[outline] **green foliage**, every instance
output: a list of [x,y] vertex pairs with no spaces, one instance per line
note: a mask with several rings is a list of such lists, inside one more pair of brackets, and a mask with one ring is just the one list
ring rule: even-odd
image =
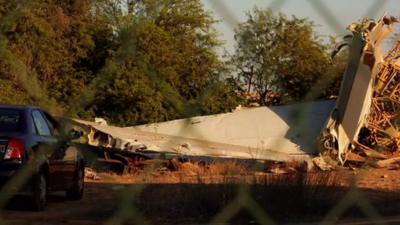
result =
[[81,0],[77,1],[55,0],[18,2],[0,0],[1,31],[0,54],[0,71],[1,103],[28,104],[40,105],[58,113],[68,112],[68,116],[79,116],[83,118],[104,117],[113,123],[121,125],[130,125],[167,120],[206,113],[216,113],[228,111],[237,105],[236,98],[227,96],[234,90],[222,77],[225,67],[215,51],[220,44],[212,27],[216,21],[204,10],[200,0],[168,0],[164,1],[148,0]]
[[15,83],[8,79],[0,79],[0,102],[6,104],[20,104],[18,105],[25,104],[32,104],[32,99],[29,98],[24,91],[19,88],[19,87],[15,85]]
[[97,94],[91,107],[94,111],[96,116],[101,116],[117,124],[126,125],[134,123],[141,123],[153,120],[155,121],[163,116],[162,103],[161,101],[162,97],[152,87],[151,81],[140,71],[135,68],[127,68],[121,65],[110,62],[102,73],[110,79],[110,81],[104,81],[104,83],[99,85],[97,92],[102,94]]
[[270,10],[265,10],[256,8],[247,14],[247,21],[239,25],[236,31],[235,38],[237,42],[237,46],[236,51],[232,58],[233,63],[237,72],[239,80],[248,92],[256,91],[260,97],[260,104],[264,105],[268,104],[267,97],[269,93],[276,93],[283,98],[283,102],[288,102],[297,101],[305,98],[307,94],[318,81],[324,78],[326,70],[331,66],[327,50],[313,30],[314,24],[306,19],[300,19],[294,16],[290,18],[281,13],[275,14]]
[[202,97],[200,101],[200,112],[203,114],[214,114],[224,112],[228,112],[243,101],[239,98],[237,93],[237,89],[234,88],[234,86],[225,81],[219,81],[212,85]]
[[[107,68],[102,71],[98,81],[102,84],[97,86],[97,94],[92,104],[87,108],[93,115],[105,117],[114,123],[125,125],[140,124],[175,119],[195,115],[224,112],[230,110],[236,106],[235,93],[230,92],[235,96],[226,102],[226,94],[232,89],[221,79],[225,68],[215,51],[219,44],[212,26],[215,21],[203,9],[199,1],[175,0],[167,1],[131,1],[129,13],[124,13],[122,9],[116,10],[115,5],[111,5],[108,11],[114,10],[119,17],[114,20],[118,28],[115,41],[117,47],[108,61]],[[216,85],[222,86],[214,89]]]
[[[14,85],[26,91],[28,95],[35,95],[35,93],[43,93],[35,97],[33,104],[38,104],[43,106],[43,102],[54,102],[50,106],[58,105],[56,112],[68,107],[68,100],[80,91],[91,78],[93,69],[90,64],[83,62],[91,57],[96,45],[96,33],[103,29],[97,21],[97,15],[92,10],[94,1],[89,0],[75,1],[32,1],[20,7],[22,10],[18,11],[14,17],[8,19],[4,24],[2,31],[7,42],[6,49],[9,55],[1,57],[4,65],[17,64],[17,70],[2,70],[5,76],[16,77]],[[0,16],[7,17],[18,4],[14,1],[0,1]],[[21,85],[24,81],[27,85]],[[19,70],[24,67],[23,72]]]
[[[38,0],[22,2],[0,0],[0,71],[1,103],[28,104],[39,105],[57,113],[88,119],[95,117],[104,117],[112,123],[120,125],[130,125],[169,120],[199,115],[228,112],[242,102],[237,92],[246,85],[247,91],[256,91],[264,97],[272,91],[279,93],[289,101],[303,99],[314,84],[320,82],[323,72],[330,68],[329,76],[337,74],[341,67],[332,67],[323,46],[314,32],[312,23],[304,19],[288,18],[282,14],[274,15],[271,11],[255,9],[253,13],[248,13],[248,20],[237,28],[236,39],[238,44],[236,53],[232,61],[239,79],[226,79],[234,73],[215,51],[222,45],[213,26],[216,22],[204,8],[200,0],[56,0]],[[334,84],[331,90],[320,90],[322,96],[330,95],[336,91]]]
[[[325,98],[330,98],[333,96],[338,96],[341,83],[348,63],[349,58],[349,54],[348,47],[336,55],[331,61],[331,63],[326,69],[323,79],[320,79],[315,86],[322,88],[316,93],[320,94],[317,97],[319,96]],[[332,44],[332,50],[337,43],[335,39],[331,40]]]

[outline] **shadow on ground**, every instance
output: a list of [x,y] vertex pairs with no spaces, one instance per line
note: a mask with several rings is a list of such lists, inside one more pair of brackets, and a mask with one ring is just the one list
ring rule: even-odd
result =
[[[1,212],[4,220],[12,224],[102,224],[114,215],[120,208],[120,203],[127,200],[152,224],[207,224],[230,203],[234,201],[243,188],[241,184],[164,184],[128,185],[101,183],[87,183],[84,198],[80,201],[67,201],[62,193],[49,196],[48,208],[42,212],[31,212],[27,207],[27,199],[22,197],[15,197],[6,209]],[[245,186],[256,203],[278,224],[287,223],[312,222],[321,221],[330,211],[348,192],[348,188],[317,186],[276,185],[252,185]],[[400,194],[396,192],[377,191],[366,189],[358,190],[373,206],[382,217],[400,215]],[[246,210],[242,209],[231,218],[231,224],[258,224],[253,215]],[[350,207],[341,218],[365,218],[364,213],[357,207]],[[140,189],[143,190],[135,197],[129,195]],[[246,197],[239,201],[239,203],[246,203]],[[134,224],[129,218],[126,224]]]

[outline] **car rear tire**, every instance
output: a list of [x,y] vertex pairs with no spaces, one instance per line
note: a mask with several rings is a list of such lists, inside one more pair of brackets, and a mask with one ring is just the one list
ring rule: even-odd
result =
[[78,200],[82,199],[84,190],[84,168],[80,167],[79,168],[75,174],[75,176],[73,184],[71,188],[66,190],[66,195],[68,199],[73,200]]
[[31,195],[32,201],[32,208],[36,211],[41,211],[45,209],[47,202],[47,183],[45,175],[43,172],[38,172],[40,173],[36,174],[33,180],[32,193],[32,197]]

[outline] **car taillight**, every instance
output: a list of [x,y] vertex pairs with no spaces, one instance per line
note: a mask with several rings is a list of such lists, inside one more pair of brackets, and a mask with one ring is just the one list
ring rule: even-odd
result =
[[15,139],[10,139],[4,157],[4,159],[21,159],[23,154],[24,148],[24,144],[23,140],[13,138]]

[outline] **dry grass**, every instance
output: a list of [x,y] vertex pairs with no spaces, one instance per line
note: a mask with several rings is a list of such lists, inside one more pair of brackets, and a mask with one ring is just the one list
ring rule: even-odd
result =
[[214,163],[209,165],[205,171],[207,175],[223,175],[227,176],[232,175],[245,175],[250,173],[251,171],[249,167],[237,162],[233,161],[227,161],[229,162],[219,163]]
[[[207,223],[222,210],[237,200],[238,196],[243,195],[242,189],[248,190],[245,194],[256,202],[262,210],[266,212],[276,221],[282,222],[317,221],[327,214],[348,192],[351,179],[352,171],[333,172],[313,172],[307,173],[301,172],[302,165],[293,163],[286,164],[274,163],[260,170],[246,164],[242,164],[234,161],[214,162],[207,165],[200,163],[181,162],[177,163],[166,162],[151,166],[134,175],[122,176],[112,175],[115,179],[127,181],[134,186],[145,184],[143,191],[134,199],[134,203],[147,218],[151,218],[152,224],[170,224],[171,220],[175,224],[196,224]],[[362,191],[371,192],[368,196],[373,196],[374,201],[379,205],[388,199],[400,199],[399,195],[395,193],[387,193],[363,189]],[[243,208],[233,218],[234,224],[242,224],[252,220],[252,216]],[[350,207],[346,214],[349,218],[361,216],[355,207]],[[278,168],[282,170],[289,168],[290,173],[278,174],[268,173],[273,168]],[[382,208],[382,212],[395,212],[394,207]],[[381,177],[377,172],[375,178]],[[157,211],[157,217],[153,216]]]
[[308,173],[304,172],[304,164],[296,162],[265,164],[263,168],[252,166],[248,164],[232,160],[232,161],[215,162],[208,164],[196,162],[180,162],[176,160],[156,160],[154,161],[147,161],[144,165],[142,169],[133,174],[119,175],[112,173],[103,173],[99,176],[104,177],[108,180],[113,180],[118,183],[187,183],[210,184],[236,183],[247,184],[275,185],[288,186],[300,185],[317,186],[328,186],[339,185],[336,173],[330,173],[316,172]]
[[[187,219],[189,218],[197,222],[205,223],[209,221],[218,213],[241,195],[243,188],[248,190],[247,195],[255,201],[266,212],[278,221],[289,221],[294,218],[312,218],[326,214],[329,210],[345,193],[347,189],[342,187],[336,186],[337,182],[337,177],[333,174],[329,173],[297,174],[285,174],[281,175],[262,173],[264,174],[249,174],[247,170],[232,170],[243,172],[243,175],[233,174],[231,169],[234,164],[218,164],[208,168],[204,168],[196,175],[195,179],[182,178],[182,180],[174,184],[166,183],[148,184],[136,201],[137,206],[141,208],[145,215],[150,215],[157,210],[158,217],[168,221],[176,221],[178,218]],[[245,210],[241,210],[233,220],[240,222],[238,223],[249,221],[249,215]],[[189,172],[194,172],[191,166]],[[156,220],[155,223],[162,222]]]

